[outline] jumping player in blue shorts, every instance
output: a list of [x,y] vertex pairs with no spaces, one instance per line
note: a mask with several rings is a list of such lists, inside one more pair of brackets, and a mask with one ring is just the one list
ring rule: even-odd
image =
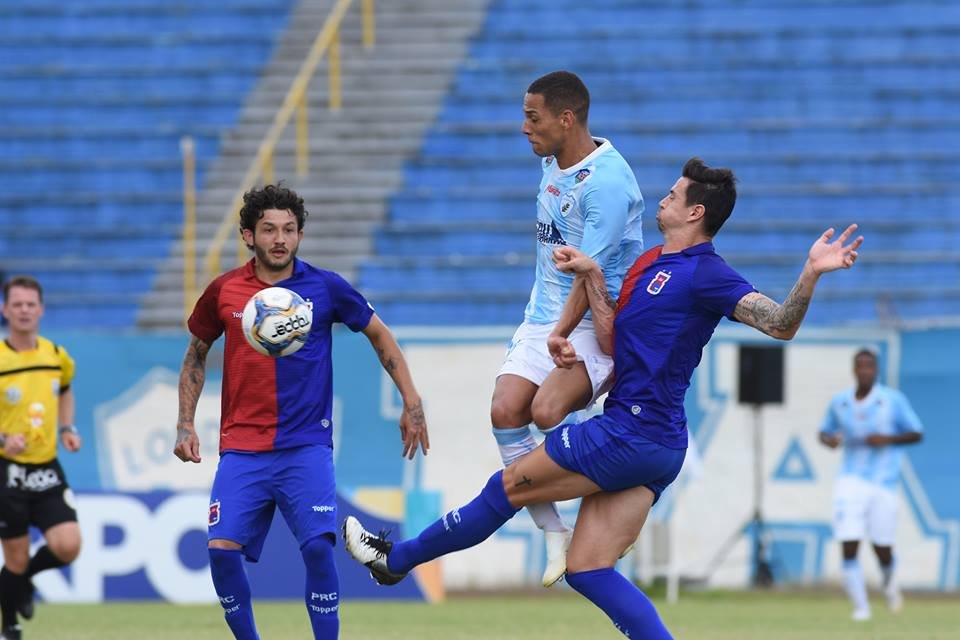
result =
[[[419,447],[426,454],[429,442],[422,406],[398,343],[364,298],[339,275],[310,266],[296,258],[307,213],[298,194],[279,185],[247,191],[239,217],[243,239],[255,256],[244,265],[217,278],[204,290],[188,322],[191,338],[180,373],[177,439],[174,454],[185,462],[200,463],[199,442],[194,424],[195,409],[204,383],[206,357],[212,343],[225,333],[219,463],[211,493],[208,524],[210,571],[227,623],[236,639],[257,640],[249,583],[241,560],[257,561],[277,507],[299,543],[306,570],[305,600],[315,639],[332,640],[338,637],[339,581],[333,558],[337,517],[333,456],[331,327],[337,321],[366,336],[403,399],[400,427],[404,455],[412,459]],[[295,353],[277,360],[257,353],[242,337],[241,312],[250,296],[270,285],[291,288],[312,305],[313,324],[305,345]]]
[[[566,579],[571,586],[603,610],[626,637],[662,640],[671,637],[646,595],[612,568],[621,552],[636,539],[652,505],[679,473],[685,454],[687,438],[683,398],[701,354],[722,316],[731,317],[778,339],[792,339],[800,326],[820,274],[853,266],[862,237],[847,244],[857,225],[851,225],[832,243],[833,228],[821,235],[811,248],[798,281],[782,305],[759,293],[715,253],[711,240],[731,213],[736,199],[735,178],[729,169],[711,169],[695,158],[688,161],[670,193],[660,201],[656,219],[666,242],[642,255],[628,273],[617,304],[608,294],[601,268],[594,260],[572,247],[559,247],[554,254],[558,268],[576,274],[576,286],[585,287],[599,342],[614,357],[616,380],[600,415],[580,424],[567,425],[551,433],[542,445],[506,469],[493,474],[478,497],[466,505],[448,513],[411,540],[392,542],[366,531],[355,518],[346,519],[343,531],[347,549],[382,584],[394,584],[415,566],[442,555],[478,544],[509,520],[523,506],[537,502],[583,498],[568,554]],[[576,361],[576,352],[566,337],[575,309],[565,309],[548,343],[556,364],[565,368]]]

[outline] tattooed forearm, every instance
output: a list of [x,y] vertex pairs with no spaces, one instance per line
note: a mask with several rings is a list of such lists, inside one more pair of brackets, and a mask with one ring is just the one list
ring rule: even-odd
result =
[[518,487],[526,485],[533,485],[533,480],[523,474],[522,480],[515,481],[515,486]]
[[593,295],[607,305],[611,310],[615,310],[617,306],[617,302],[610,296],[606,288],[605,284],[599,286],[595,283],[591,282],[590,285]]
[[397,361],[392,355],[388,354],[385,348],[381,347],[377,347],[376,350],[378,357],[382,365],[387,372],[393,372],[397,366]]
[[[192,424],[194,418],[197,405],[205,380],[205,370],[206,358],[211,346],[196,337],[192,337],[182,364],[179,382],[179,406],[178,425]],[[178,441],[180,436],[178,427]]]
[[759,293],[748,294],[738,303],[734,315],[737,319],[774,337],[792,337],[800,325],[810,304],[811,296],[805,293],[805,288],[802,282],[797,282],[782,305]]

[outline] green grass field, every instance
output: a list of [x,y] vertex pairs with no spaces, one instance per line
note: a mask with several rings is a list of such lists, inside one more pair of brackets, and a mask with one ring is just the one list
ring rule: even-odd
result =
[[[847,602],[841,594],[716,592],[683,594],[679,604],[671,606],[656,598],[655,603],[676,638],[711,640],[787,640],[798,639],[835,640],[960,640],[960,599],[944,597],[908,597],[905,609],[898,617],[888,613],[880,601],[874,601],[874,619],[866,623],[852,623]],[[622,638],[605,617],[587,601],[568,591],[543,596],[489,597],[454,597],[439,606],[415,603],[347,602],[341,608],[341,637],[345,640],[545,640]],[[25,639],[105,640],[109,639],[140,640],[179,638],[197,640],[230,638],[218,606],[186,606],[136,603],[103,605],[39,605],[35,620],[24,625]],[[259,627],[263,640],[310,638],[305,610],[301,603],[254,603]]]

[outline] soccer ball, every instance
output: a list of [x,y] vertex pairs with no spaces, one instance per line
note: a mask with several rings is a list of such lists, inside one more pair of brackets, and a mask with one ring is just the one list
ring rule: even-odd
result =
[[301,348],[308,338],[312,323],[312,309],[296,292],[280,287],[271,287],[259,291],[251,297],[245,306],[242,316],[242,327],[244,336],[249,344],[259,353],[276,358],[293,354]]

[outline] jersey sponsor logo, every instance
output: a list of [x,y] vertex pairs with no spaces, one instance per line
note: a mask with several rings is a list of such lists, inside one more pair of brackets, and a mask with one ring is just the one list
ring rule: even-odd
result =
[[17,404],[22,398],[22,393],[20,389],[16,387],[12,386],[6,389],[5,396],[6,401],[10,404]]
[[311,509],[315,512],[321,513],[330,512],[334,512],[335,508],[333,506],[325,505],[314,505]]
[[571,211],[572,211],[576,203],[576,199],[572,192],[568,192],[562,197],[560,205],[560,215],[565,216]]
[[538,242],[546,244],[562,245],[564,246],[567,244],[553,222],[543,222],[537,221],[537,238]]
[[647,286],[647,292],[653,295],[658,295],[671,277],[671,273],[664,271],[659,271]]
[[561,195],[560,189],[550,183],[546,188],[546,191],[551,194],[557,197],[560,197]]
[[233,318],[238,319],[242,319],[243,313],[242,315],[242,311],[232,311],[231,313]]
[[561,438],[565,448],[570,449],[569,433],[569,427],[564,427],[561,432]]
[[52,391],[55,396],[60,394],[60,380],[55,378],[51,381],[51,385]]
[[554,156],[550,156],[544,159],[546,160],[544,161],[546,166],[550,166],[554,161]]
[[220,519],[221,513],[220,509],[221,505],[220,501],[216,501],[209,504],[208,526],[213,526],[219,523]]
[[589,169],[580,169],[575,176],[575,182],[578,183],[583,182],[591,173]]

